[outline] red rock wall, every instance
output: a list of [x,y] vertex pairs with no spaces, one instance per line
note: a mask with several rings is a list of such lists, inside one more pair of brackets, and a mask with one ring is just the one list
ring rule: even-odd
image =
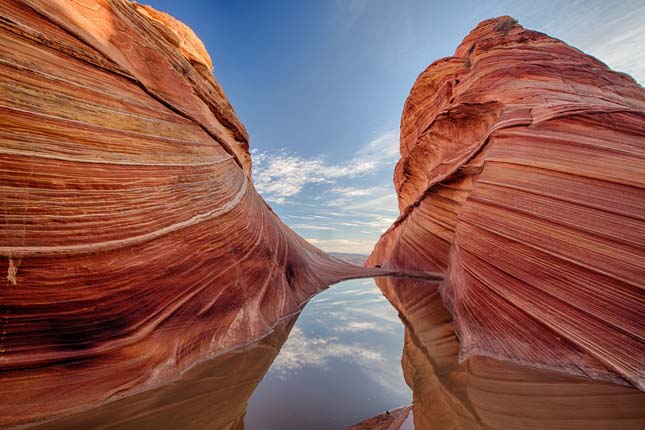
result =
[[0,1],[0,272],[3,278],[0,293],[0,427],[23,424],[79,410],[169,381],[198,361],[266,334],[279,319],[296,311],[313,293],[338,280],[380,272],[358,268],[327,256],[288,229],[257,194],[251,181],[247,134],[211,72],[211,61],[199,40],[186,26],[152,9],[123,1],[70,2],[48,1]]
[[407,383],[413,391],[413,416],[415,429],[476,430],[571,430],[588,429],[605,430],[622,429],[639,430],[645,426],[645,395],[636,389],[625,386],[575,377],[561,373],[476,355],[460,362],[458,340],[455,334],[453,317],[443,303],[436,284],[405,278],[378,278],[377,283],[385,295],[398,310],[406,326],[402,362],[403,372]]
[[644,221],[645,193],[645,91],[629,76],[611,71],[603,63],[547,35],[522,28],[507,16],[482,22],[466,37],[453,56],[435,62],[419,76],[405,105],[401,122],[401,157],[394,174],[401,216],[380,240],[367,263],[392,269],[439,270],[447,274],[440,291],[455,320],[462,358],[484,356],[585,377],[644,388],[645,328],[645,225]]
[[279,352],[298,316],[297,314],[280,321],[270,334],[247,345],[225,353],[213,359],[195,366],[185,373],[179,381],[123,399],[117,400],[101,407],[53,420],[31,428],[43,430],[82,430],[101,429],[108,425],[111,430],[144,430],[148,429],[167,430],[183,429],[198,430],[244,430],[244,421],[249,399],[270,368],[273,361]]

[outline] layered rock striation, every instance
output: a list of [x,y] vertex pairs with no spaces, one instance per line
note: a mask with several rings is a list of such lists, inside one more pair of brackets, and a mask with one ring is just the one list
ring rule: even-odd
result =
[[475,430],[501,430],[512,429],[535,430],[569,430],[588,429],[603,430],[622,429],[637,430],[645,427],[645,395],[637,389],[622,385],[576,377],[557,372],[478,355],[459,361],[459,343],[455,333],[454,320],[444,304],[436,284],[430,284],[416,279],[392,278],[379,278],[376,282],[386,296],[397,309],[405,325],[405,333],[402,366],[406,382],[413,391],[413,417],[415,429]]
[[195,366],[182,375],[181,380],[122,399],[111,402],[101,407],[62,417],[30,428],[43,430],[104,429],[108,426],[110,430],[143,430],[147,429],[164,430],[189,429],[194,430],[243,430],[248,401],[257,386],[261,382],[288,336],[299,315],[295,314],[280,321],[268,335]]
[[[417,78],[405,105],[401,122],[400,160],[394,174],[401,216],[381,238],[368,261],[369,266],[420,271],[443,271],[446,276],[439,290],[453,318],[462,361],[470,357],[484,357],[645,389],[645,296],[644,292],[645,264],[645,90],[630,77],[610,70],[606,65],[557,39],[523,28],[508,16],[481,22],[463,41],[453,56],[436,61]],[[424,302],[427,291],[416,287],[416,302]]]
[[170,381],[197,362],[267,334],[280,318],[298,311],[303,302],[326,285],[346,278],[385,273],[354,266],[330,257],[298,237],[280,221],[253,188],[247,134],[211,71],[211,58],[192,31],[166,14],[123,0],[84,1],[0,1],[0,271],[3,275],[0,291],[0,427],[19,426],[73,412]]

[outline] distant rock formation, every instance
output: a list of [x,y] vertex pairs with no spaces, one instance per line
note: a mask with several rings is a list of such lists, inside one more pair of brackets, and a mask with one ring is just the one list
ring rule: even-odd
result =
[[[367,262],[369,267],[445,272],[440,292],[454,319],[462,361],[470,357],[485,357],[645,389],[645,190],[645,90],[627,75],[611,71],[605,64],[545,34],[525,29],[508,16],[481,22],[463,41],[453,56],[436,61],[417,78],[405,105],[401,122],[400,160],[394,174],[401,215],[381,238]],[[430,293],[416,287],[416,306]]]
[[167,382],[199,361],[267,334],[280,318],[297,311],[309,297],[332,282],[385,271],[360,268],[327,256],[286,227],[256,192],[250,178],[251,167],[247,134],[211,71],[211,58],[192,31],[166,14],[123,0],[76,2],[57,0],[0,1],[0,172],[0,270],[4,277],[0,291],[0,427],[7,428],[78,411]]

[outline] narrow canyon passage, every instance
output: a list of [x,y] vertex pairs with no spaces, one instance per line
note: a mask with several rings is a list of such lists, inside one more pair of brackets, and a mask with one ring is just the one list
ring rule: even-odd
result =
[[[327,202],[326,213],[304,201],[301,213],[284,213],[252,169],[252,159],[262,172],[263,153],[251,153],[250,137],[213,73],[213,63],[204,44],[187,25],[163,12],[125,0],[0,0],[0,273],[5,279],[0,288],[0,428],[151,430],[310,430],[339,428],[389,430],[429,429],[464,430],[645,429],[645,216],[645,92],[639,82],[556,38],[525,28],[509,15],[481,21],[450,56],[432,63],[417,78],[404,105],[394,147],[368,146],[347,161],[349,147],[337,154],[340,164],[281,155],[267,173],[291,172],[297,183],[268,181],[296,200],[307,194]],[[392,162],[395,195],[385,196],[355,175],[386,164]],[[369,231],[349,249],[327,245],[353,245],[335,224],[385,231],[374,246]],[[371,253],[363,265],[336,258],[331,251]],[[362,207],[332,196],[371,197]],[[307,139],[283,139],[314,153]],[[371,204],[383,207],[379,217],[365,217]],[[326,195],[305,179],[330,186]],[[271,123],[279,116],[273,108],[265,114]],[[413,404],[411,419],[399,406]],[[302,108],[320,105],[314,96]],[[366,121],[356,117],[346,130]]]

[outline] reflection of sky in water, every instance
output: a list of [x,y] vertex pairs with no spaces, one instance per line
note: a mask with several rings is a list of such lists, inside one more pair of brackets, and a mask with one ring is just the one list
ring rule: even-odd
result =
[[404,381],[400,364],[403,338],[403,327],[395,310],[382,295],[372,280],[354,280],[337,284],[315,297],[305,308],[272,366],[250,400],[245,422],[247,430],[332,429],[345,427],[382,412],[411,402],[411,393]]

